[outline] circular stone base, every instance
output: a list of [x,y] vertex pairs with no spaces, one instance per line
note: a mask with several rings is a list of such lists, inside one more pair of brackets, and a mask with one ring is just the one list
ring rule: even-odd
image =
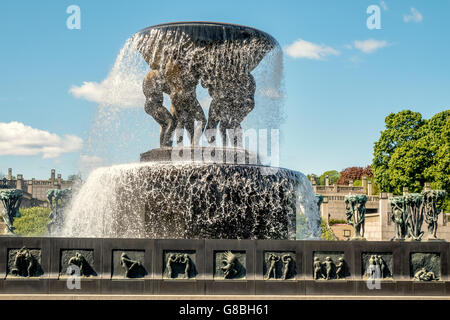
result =
[[176,163],[183,162],[214,163],[239,164],[260,164],[258,155],[241,148],[221,147],[172,147],[174,148],[168,147],[162,148],[153,149],[141,154],[140,157],[140,162],[172,162]]
[[165,162],[146,162],[135,164],[120,165],[98,169],[92,173],[73,201],[74,205],[66,217],[66,225],[65,236],[92,237],[199,239],[304,239],[320,236],[320,218],[313,189],[306,176],[299,172],[280,168],[257,165],[213,163]]

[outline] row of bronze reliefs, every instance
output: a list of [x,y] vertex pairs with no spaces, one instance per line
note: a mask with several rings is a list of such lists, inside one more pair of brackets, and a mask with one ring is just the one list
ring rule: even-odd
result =
[[[313,253],[313,279],[318,281],[325,280],[342,280],[350,277],[350,269],[345,260],[343,252],[331,252],[319,251]],[[196,250],[172,250],[163,252],[163,279],[195,279],[198,273],[196,266]],[[8,268],[7,275],[13,277],[41,277],[44,273],[41,266],[41,250],[24,248],[18,249],[8,249]],[[112,250],[112,278],[121,279],[144,278],[148,273],[144,265],[144,250]],[[297,275],[296,268],[296,252],[264,251],[263,275],[265,280],[295,280]],[[219,280],[246,279],[246,251],[214,251],[214,279]],[[84,249],[61,250],[61,260],[60,277],[70,276],[78,272],[79,277],[94,277],[98,275],[94,268],[94,250]],[[410,277],[417,281],[440,281],[441,273],[440,268],[441,262],[439,253],[411,253],[410,260]],[[393,253],[373,253],[362,253],[361,260],[361,274],[364,279],[376,279],[393,280]]]

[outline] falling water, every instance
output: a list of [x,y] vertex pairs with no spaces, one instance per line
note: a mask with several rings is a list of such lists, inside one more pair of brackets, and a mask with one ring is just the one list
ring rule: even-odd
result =
[[79,192],[75,195],[66,219],[63,235],[73,237],[190,238],[206,238],[279,239],[312,238],[320,236],[320,220],[317,215],[317,206],[314,193],[308,179],[301,173],[280,168],[271,174],[265,174],[263,166],[186,163],[133,163],[96,169],[91,174]]
[[[237,238],[305,239],[320,237],[320,219],[312,186],[303,174],[289,170],[275,168],[272,174],[266,174],[263,166],[186,163],[134,163],[141,152],[157,146],[159,126],[143,109],[145,98],[142,92],[142,82],[150,66],[161,68],[174,56],[200,74],[197,96],[207,118],[211,98],[206,87],[218,85],[223,87],[247,74],[252,74],[256,82],[255,107],[251,113],[243,115],[242,129],[279,129],[284,117],[282,81],[282,52],[276,40],[266,33],[246,27],[211,24],[198,26],[180,23],[145,29],[127,40],[107,78],[100,83],[85,83],[80,87],[71,88],[74,96],[87,97],[100,103],[84,154],[101,160],[103,165],[111,165],[93,170],[83,186],[74,197],[67,214],[63,236],[80,237]],[[227,89],[239,108],[242,92]],[[171,103],[168,96],[164,94],[164,104],[168,109]],[[98,93],[95,97],[89,96],[92,88]],[[241,110],[234,108],[233,113],[238,114]],[[204,138],[199,145],[205,144]]]

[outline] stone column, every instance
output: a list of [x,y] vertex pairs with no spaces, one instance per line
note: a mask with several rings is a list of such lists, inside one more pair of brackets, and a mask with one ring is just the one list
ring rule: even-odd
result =
[[372,184],[371,180],[368,180],[367,183],[367,193],[368,195],[372,195],[373,190],[372,188]]
[[8,180],[12,180],[12,168],[8,168]]
[[53,185],[55,181],[55,169],[52,169],[51,171],[51,175],[50,179]]
[[316,178],[314,174],[312,174],[311,177],[311,183],[313,187],[314,192],[316,192]]
[[362,176],[362,184],[363,192],[364,194],[368,194],[367,189],[367,176]]
[[408,187],[403,187],[403,195],[407,195],[409,192],[408,191]]
[[61,174],[58,174],[57,177],[57,181],[60,186],[62,181]]
[[325,186],[329,186],[329,175],[326,175],[325,178]]
[[389,240],[393,237],[394,233],[391,229],[395,228],[391,225],[390,220],[391,219],[390,214],[390,207],[387,194],[385,193],[381,193],[380,195],[379,206],[379,226],[378,224],[379,232],[379,239],[377,235],[378,240]]
[[29,180],[29,183],[27,185],[27,192],[32,195],[33,193],[33,187],[35,182],[35,178],[32,178],[31,182],[31,184]]
[[17,180],[16,189],[22,190],[23,186],[23,176],[22,174],[18,174],[17,176]]

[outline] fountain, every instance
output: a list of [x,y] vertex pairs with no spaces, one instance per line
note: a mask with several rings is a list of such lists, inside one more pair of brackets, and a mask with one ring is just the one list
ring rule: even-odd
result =
[[[313,190],[304,174],[290,170],[261,165],[257,154],[243,148],[243,132],[241,123],[255,107],[256,84],[252,72],[269,51],[280,48],[277,41],[267,33],[248,27],[222,23],[200,22],[181,22],[153,26],[138,32],[134,37],[137,49],[151,69],[143,80],[143,92],[145,96],[145,110],[160,126],[160,148],[141,153],[141,164],[118,165],[94,171],[73,200],[73,205],[68,214],[63,235],[93,237],[211,239],[304,239],[320,237],[320,219]],[[207,89],[212,100],[207,118],[197,99],[196,92],[198,84]],[[169,95],[172,104],[169,111],[163,104],[163,94]],[[208,146],[198,145],[202,134],[207,138]],[[183,140],[185,130],[190,141],[188,147]]]
[[[0,237],[0,294],[131,295],[240,295],[338,295],[361,296],[449,295],[449,244],[436,238],[436,228],[445,195],[445,191],[427,192],[389,199],[398,242],[364,241],[367,197],[363,195],[350,195],[346,198],[348,223],[355,228],[355,241],[320,241],[320,204],[329,200],[315,194],[309,180],[300,172],[261,164],[261,152],[243,148],[243,121],[260,106],[255,98],[258,82],[252,73],[265,56],[278,48],[277,40],[263,32],[247,27],[219,23],[186,22],[159,25],[137,32],[132,41],[152,70],[142,77],[146,111],[161,126],[160,147],[140,154],[141,162],[109,166],[94,170],[81,187],[76,187],[69,203],[71,190],[52,190],[47,195],[53,210],[50,237],[21,237],[11,234]],[[22,194],[16,191],[0,191],[0,198],[7,209],[3,215],[9,231],[14,232],[12,226]],[[198,84],[207,89],[212,99],[207,117],[195,94]],[[422,241],[421,226],[424,220],[428,223],[429,239]],[[172,104],[170,110],[163,105],[164,93],[170,96]],[[388,197],[383,197],[379,205],[388,206]],[[66,208],[64,220],[60,215],[62,207]],[[402,241],[407,236],[415,241]],[[183,141],[186,132],[189,141]]]

